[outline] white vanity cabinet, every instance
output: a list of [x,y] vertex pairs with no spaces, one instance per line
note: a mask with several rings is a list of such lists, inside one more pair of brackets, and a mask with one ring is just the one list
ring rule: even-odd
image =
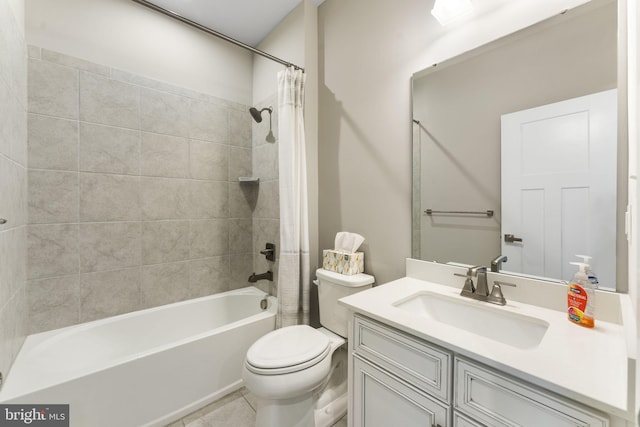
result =
[[607,415],[578,403],[560,397],[450,351],[371,319],[355,314],[353,318],[352,356],[352,427],[414,426],[429,427],[516,427],[611,427],[610,421]]
[[372,427],[388,427],[392,426],[413,427],[437,426],[446,427],[450,425],[449,420],[450,408],[428,394],[384,370],[356,356],[353,363],[355,377],[354,390],[356,398],[354,402],[354,425]]
[[483,425],[469,418],[463,414],[455,410],[454,409],[453,416],[453,427],[484,427]]
[[452,353],[377,322],[355,315],[353,320],[352,359],[353,390],[352,425],[360,427],[384,427],[393,426],[414,427],[451,427],[451,373],[453,358]]
[[586,426],[593,427],[609,427],[609,419],[606,415],[587,407],[556,396],[467,359],[456,357],[454,363],[454,408],[486,426],[510,427],[515,426],[543,426],[566,427]]

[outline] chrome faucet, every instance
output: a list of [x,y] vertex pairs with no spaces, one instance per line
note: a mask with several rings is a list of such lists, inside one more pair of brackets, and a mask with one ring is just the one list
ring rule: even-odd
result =
[[477,282],[475,294],[478,299],[485,300],[488,295],[489,295],[489,291],[487,283],[487,268],[484,266],[477,266],[472,269],[473,275],[477,278]]
[[506,255],[500,255],[491,261],[491,272],[499,272],[500,269],[502,264],[508,261],[508,259]]
[[[493,286],[490,293],[487,284],[487,270],[485,266],[475,266],[468,269],[466,274],[453,273],[454,275],[464,277],[466,278],[465,283],[461,292],[460,295],[481,301],[485,301],[493,304],[502,305],[506,305],[506,300],[502,293],[501,285],[503,285],[515,287],[516,285],[511,283],[496,281],[493,282]],[[474,278],[476,281],[476,285],[474,285]]]
[[[466,275],[454,273],[457,276],[466,277],[465,283],[460,295],[480,300],[486,300],[489,294],[487,283],[486,268],[485,266],[475,266],[468,269]],[[474,285],[474,278],[476,281],[476,285]]]

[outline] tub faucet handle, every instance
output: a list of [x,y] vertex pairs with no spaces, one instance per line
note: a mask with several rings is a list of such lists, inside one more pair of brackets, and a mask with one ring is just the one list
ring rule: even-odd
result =
[[260,254],[265,255],[266,259],[269,261],[275,261],[275,244],[271,243],[266,243],[266,245],[265,249],[260,251]]

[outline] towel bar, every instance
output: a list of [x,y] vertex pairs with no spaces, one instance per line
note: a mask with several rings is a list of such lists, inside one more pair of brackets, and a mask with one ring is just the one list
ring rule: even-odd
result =
[[424,212],[428,215],[439,214],[454,214],[477,215],[484,215],[488,217],[493,217],[495,211],[491,210],[481,211],[443,211],[428,209],[427,208]]

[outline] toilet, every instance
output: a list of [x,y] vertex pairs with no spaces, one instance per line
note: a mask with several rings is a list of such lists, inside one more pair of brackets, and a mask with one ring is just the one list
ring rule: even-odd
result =
[[288,326],[271,332],[258,339],[247,351],[242,376],[245,385],[257,398],[256,427],[330,427],[347,412],[347,354],[346,343],[349,311],[337,303],[339,299],[370,288],[374,281],[374,277],[366,274],[344,275],[319,268],[316,272],[321,329],[315,329],[306,325]]

